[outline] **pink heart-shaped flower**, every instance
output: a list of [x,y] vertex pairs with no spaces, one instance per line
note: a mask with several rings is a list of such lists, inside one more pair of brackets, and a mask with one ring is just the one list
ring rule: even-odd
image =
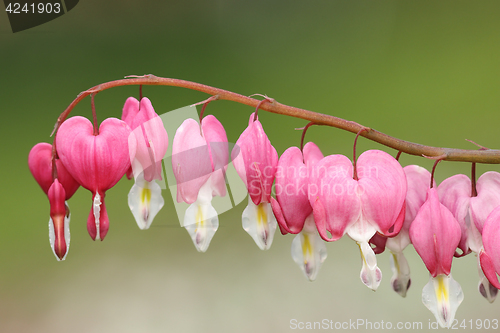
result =
[[130,165],[129,151],[135,154],[136,146],[135,140],[128,140],[131,130],[125,122],[115,118],[108,118],[101,123],[98,135],[94,135],[92,123],[86,118],[77,116],[66,120],[59,128],[56,140],[58,155],[70,174],[84,187],[93,193],[94,206],[87,223],[88,231],[93,239],[103,239],[109,227],[104,202],[105,191],[115,185],[125,173]]

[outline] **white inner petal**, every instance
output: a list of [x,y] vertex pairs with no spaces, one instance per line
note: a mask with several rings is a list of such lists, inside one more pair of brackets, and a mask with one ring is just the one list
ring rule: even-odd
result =
[[310,281],[314,281],[316,278],[322,264],[326,260],[327,254],[326,245],[319,235],[315,228],[313,229],[309,228],[311,220],[314,227],[314,219],[312,213],[307,219],[303,230],[298,234],[297,234],[292,242],[291,253],[293,259],[305,275]]
[[95,240],[100,240],[100,206],[102,203],[100,199],[101,199],[101,197],[97,191],[96,192],[93,202],[93,212],[95,220],[96,232],[96,236]]
[[434,315],[440,326],[444,328],[449,328],[452,323],[453,323],[456,311],[464,298],[462,290],[458,282],[457,282],[449,275],[439,274],[434,279],[431,275],[429,281],[423,289],[422,294],[422,302]]
[[248,204],[242,215],[242,224],[243,228],[254,240],[258,247],[262,250],[266,250],[270,248],[272,243],[277,224],[276,219],[272,210],[270,203],[262,202],[258,205],[254,204],[249,195],[248,198]]

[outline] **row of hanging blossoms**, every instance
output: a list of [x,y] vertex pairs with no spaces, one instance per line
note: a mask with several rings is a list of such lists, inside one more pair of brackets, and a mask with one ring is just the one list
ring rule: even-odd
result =
[[[115,185],[125,174],[135,182],[128,196],[129,206],[140,228],[147,230],[164,203],[157,180],[162,178],[162,161],[167,151],[169,140],[163,123],[148,98],[142,97],[142,85],[165,85],[183,87],[208,93],[212,96],[204,101],[199,120],[186,119],[176,131],[172,146],[172,170],[177,183],[177,201],[189,204],[184,216],[183,226],[187,229],[198,251],[205,252],[218,227],[218,215],[212,205],[213,196],[226,196],[226,173],[229,162],[233,164],[248,191],[248,204],[242,215],[243,227],[263,251],[271,246],[277,225],[282,234],[298,234],[292,243],[292,257],[310,281],[314,280],[326,256],[325,242],[337,241],[346,234],[359,245],[362,261],[361,282],[376,291],[383,275],[377,265],[376,254],[383,252],[386,247],[390,250],[393,275],[391,281],[392,288],[404,298],[410,285],[410,270],[403,251],[411,242],[430,273],[430,278],[422,293],[422,300],[443,327],[449,327],[463,298],[461,287],[450,275],[453,257],[461,257],[473,252],[478,257],[479,291],[489,302],[493,302],[500,288],[497,276],[500,272],[500,173],[487,171],[476,182],[475,163],[500,163],[500,151],[481,147],[475,151],[424,146],[400,140],[354,122],[285,105],[265,96],[260,100],[193,82],[145,75],[104,83],[81,93],[58,118],[53,134],[54,144],[39,143],[29,152],[28,165],[35,179],[48,197],[50,205],[49,238],[52,249],[58,260],[64,260],[68,253],[70,212],[67,202],[81,185],[92,193],[92,206],[87,221],[87,228],[92,240],[103,240],[109,230],[109,221],[105,203],[106,191]],[[295,117],[309,121],[303,132],[301,147],[290,147],[279,157],[264,131],[258,116],[259,109]],[[229,100],[255,107],[248,124],[231,151],[223,125],[212,115],[202,117],[207,104],[218,99]],[[318,146],[310,141],[304,145],[304,134],[310,125],[327,125],[356,133],[352,160],[342,155],[324,156]],[[95,95],[100,91],[124,85],[140,85],[140,100],[131,97],[126,100],[121,119],[108,118],[98,126],[94,102]],[[472,176],[455,175],[437,185],[433,178],[437,163],[442,160],[471,162]],[[395,149],[398,153],[396,158],[380,150],[369,150],[356,157],[356,141],[359,135]],[[402,168],[398,160],[401,153],[423,156],[436,160],[432,172],[414,164]],[[72,108],[87,96],[91,96],[93,122],[79,116],[68,118]]]

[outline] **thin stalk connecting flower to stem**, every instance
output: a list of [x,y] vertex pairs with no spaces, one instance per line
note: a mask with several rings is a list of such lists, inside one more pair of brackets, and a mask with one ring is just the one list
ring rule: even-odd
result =
[[[325,125],[345,130],[356,134],[362,129],[366,127],[355,122],[324,114],[314,112],[282,104],[276,101],[269,103],[263,103],[259,100],[229,91],[185,80],[158,77],[150,74],[142,76],[129,76],[123,79],[100,84],[80,93],[59,117],[55,126],[54,132],[56,131],[72,110],[80,101],[91,94],[119,86],[138,85],[157,85],[181,87],[206,93],[212,95],[218,95],[218,99],[232,101],[254,107],[259,106],[262,110],[274,113],[286,115],[310,121],[318,125]],[[386,146],[411,155],[435,157],[442,157],[442,160],[470,162],[493,164],[500,164],[500,150],[469,150],[446,148],[427,146],[398,139],[370,128],[370,131],[364,131],[361,136]]]

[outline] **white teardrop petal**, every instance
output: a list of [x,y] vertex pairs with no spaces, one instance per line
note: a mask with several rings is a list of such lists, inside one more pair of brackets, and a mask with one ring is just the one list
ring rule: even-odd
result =
[[449,275],[439,274],[434,279],[431,275],[429,281],[423,289],[422,294],[422,302],[434,315],[440,326],[444,328],[449,328],[452,323],[453,323],[456,311],[463,300],[464,296],[460,285]]
[[360,249],[362,262],[362,268],[360,274],[360,279],[366,286],[375,291],[380,284],[382,278],[382,274],[381,270],[377,266],[377,261],[373,250],[366,240],[365,242],[359,242],[357,243]]
[[395,252],[391,251],[391,255],[390,259],[393,275],[390,282],[393,290],[401,296],[406,298],[407,291],[411,284],[410,270],[408,262],[402,251]]
[[161,194],[161,187],[154,181],[150,182],[144,181],[143,177],[139,176],[136,180],[135,184],[132,187],[128,195],[128,205],[137,223],[138,227],[142,230],[148,229],[151,225],[154,218],[164,205],[164,200]]
[[100,199],[101,199],[101,197],[97,191],[96,193],[93,202],[93,212],[95,220],[96,231],[96,235],[95,240],[100,240],[100,206],[102,203]]
[[190,235],[195,246],[199,252],[205,252],[208,248],[213,237],[219,226],[218,215],[211,203],[212,197],[212,191],[211,178],[209,178],[205,184],[201,188],[198,194],[197,200],[187,208],[184,217],[183,225]]
[[320,237],[314,228],[311,232],[305,228],[298,234],[297,234],[292,242],[291,251],[292,258],[300,268],[307,278],[311,281],[315,280],[323,262],[324,262],[327,256],[327,252],[325,243]]
[[272,243],[277,224],[276,219],[272,210],[270,203],[263,202],[258,205],[255,205],[249,196],[248,198],[249,202],[242,215],[242,224],[243,228],[254,240],[258,247],[262,250],[266,250],[270,248]]

